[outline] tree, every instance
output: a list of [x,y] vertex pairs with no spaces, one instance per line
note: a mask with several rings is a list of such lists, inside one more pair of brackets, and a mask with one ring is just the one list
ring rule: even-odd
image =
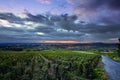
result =
[[120,38],[117,40],[119,40],[118,47],[118,55],[120,58]]

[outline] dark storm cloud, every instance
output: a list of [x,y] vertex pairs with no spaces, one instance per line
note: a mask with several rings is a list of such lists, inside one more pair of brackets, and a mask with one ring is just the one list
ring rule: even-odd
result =
[[29,13],[27,13],[27,16],[30,17],[26,19],[29,21],[39,22],[43,22],[47,20],[47,18],[45,16],[41,15],[33,15]]
[[120,0],[68,0],[68,2],[72,3],[74,12],[75,14],[79,15],[79,18],[82,19],[88,20],[93,23],[94,22],[101,22],[105,23],[107,22],[111,24],[112,23],[114,24],[119,23],[120,19]]
[[103,0],[103,2],[105,2],[108,7],[112,9],[118,9],[119,11],[120,7],[120,0]]
[[15,22],[16,23],[22,23],[20,22],[24,20],[22,19],[19,17],[18,17],[11,13],[0,13],[0,19],[6,20],[13,23]]
[[116,9],[114,10],[119,9],[120,9],[120,0],[70,0],[71,2],[72,3],[76,5],[76,7],[81,8],[92,9],[96,9],[102,6],[105,6],[111,9]]
[[76,15],[68,16],[68,14],[63,14],[65,15],[61,15],[61,18],[63,18],[59,21],[57,21],[56,26],[58,27],[62,27],[64,29],[69,30],[67,31],[73,30],[74,31],[78,28],[76,24],[74,23],[77,19],[77,16]]
[[[0,41],[15,41],[35,41],[51,39],[52,40],[66,40],[70,39],[77,40],[97,40],[97,39],[101,40],[105,39],[105,40],[118,37],[120,36],[120,24],[117,23],[119,22],[109,21],[113,19],[112,18],[110,15],[110,19],[108,22],[108,18],[104,19],[105,18],[101,18],[101,21],[99,21],[103,23],[89,23],[85,21],[80,21],[78,17],[79,16],[73,15],[64,14],[62,15],[53,15],[49,14],[45,15],[38,14],[40,15],[34,15],[30,13],[26,13],[27,18],[21,18],[11,13],[1,13],[0,16],[0,22],[2,19],[2,23],[0,23]],[[9,27],[8,25],[15,25]],[[117,19],[117,16],[116,17]],[[16,27],[17,26],[19,27]]]

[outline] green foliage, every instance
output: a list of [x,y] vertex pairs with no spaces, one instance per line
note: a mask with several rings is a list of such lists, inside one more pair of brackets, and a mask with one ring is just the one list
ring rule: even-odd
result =
[[98,74],[100,74],[100,73],[96,73],[96,70],[94,70],[97,66],[99,62],[100,57],[101,56],[97,54],[81,53],[64,50],[47,50],[43,51],[24,51],[18,52],[12,51],[6,52],[8,51],[0,52],[0,80],[88,80],[99,79],[99,78]]
[[120,58],[120,38],[117,40],[119,40],[118,47],[118,55]]

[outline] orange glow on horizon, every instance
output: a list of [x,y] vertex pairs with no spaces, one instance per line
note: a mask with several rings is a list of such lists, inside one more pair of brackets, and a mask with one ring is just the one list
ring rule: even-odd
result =
[[44,40],[41,42],[46,43],[54,43],[67,44],[71,44],[82,43],[90,43],[88,41],[84,41],[84,42],[82,40],[82,42],[74,40]]

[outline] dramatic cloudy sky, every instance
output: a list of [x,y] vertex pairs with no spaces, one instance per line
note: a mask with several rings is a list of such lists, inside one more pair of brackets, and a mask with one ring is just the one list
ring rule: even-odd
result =
[[82,42],[117,42],[117,38],[120,37],[120,0],[0,0],[0,42],[32,42],[55,41],[66,41],[73,42],[77,41]]

